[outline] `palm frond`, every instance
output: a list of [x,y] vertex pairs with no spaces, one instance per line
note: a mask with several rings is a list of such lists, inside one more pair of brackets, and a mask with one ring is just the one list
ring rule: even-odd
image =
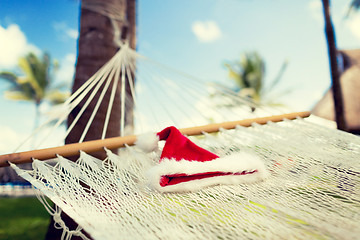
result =
[[352,0],[352,2],[351,2],[347,12],[346,16],[349,17],[351,13],[359,10],[360,8],[360,0]]
[[66,92],[60,91],[57,89],[53,89],[46,94],[45,99],[50,103],[54,105],[64,103],[70,96],[70,92]]
[[[229,77],[235,83],[238,88],[236,92],[240,97],[250,99],[256,104],[261,102],[266,101],[266,96],[269,92],[271,90],[279,84],[287,67],[288,63],[287,61],[284,62],[279,71],[275,79],[273,80],[268,88],[265,88],[265,63],[262,57],[256,52],[245,52],[240,56],[240,60],[232,62],[227,62],[225,65],[228,71]],[[228,104],[225,106],[230,107],[230,105]],[[255,107],[251,108],[255,110]]]
[[38,80],[35,77],[32,65],[34,60],[32,57],[28,57],[32,54],[30,54],[26,57],[23,57],[19,59],[19,63],[18,64],[19,66],[25,74],[28,82],[30,84],[34,91],[36,96],[36,98],[41,99],[44,95],[44,91],[39,84]]
[[13,91],[9,90],[11,91],[6,91],[4,92],[4,96],[5,98],[10,100],[21,101],[21,100],[26,101],[30,101],[33,99],[30,97],[25,93],[21,91]]
[[282,78],[283,80],[283,76],[287,68],[289,62],[287,61],[289,60],[285,60],[282,65],[276,76],[271,83],[266,89],[264,89],[265,92],[269,92],[273,90],[273,88],[277,86],[281,81]]
[[6,71],[2,71],[1,73],[0,71],[0,79],[6,80],[7,81],[11,84],[13,85],[17,85],[17,80],[18,76],[15,74],[11,72]]

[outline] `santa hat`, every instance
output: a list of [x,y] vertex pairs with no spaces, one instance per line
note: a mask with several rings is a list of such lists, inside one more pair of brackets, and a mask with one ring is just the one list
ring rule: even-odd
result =
[[195,191],[205,187],[221,184],[236,184],[253,182],[261,180],[265,178],[267,174],[266,168],[257,156],[243,152],[221,157],[198,146],[183,135],[179,130],[174,127],[169,127],[156,134],[153,133],[139,136],[135,144],[140,148],[148,152],[156,149],[159,140],[166,140],[159,162],[160,163],[148,170],[149,184],[151,187],[161,192],[182,192]]

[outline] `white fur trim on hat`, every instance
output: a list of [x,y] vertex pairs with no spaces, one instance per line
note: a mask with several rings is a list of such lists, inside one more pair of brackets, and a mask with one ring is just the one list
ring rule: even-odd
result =
[[159,140],[159,138],[157,135],[157,134],[149,132],[150,133],[147,133],[137,136],[137,139],[135,143],[136,146],[141,149],[145,152],[151,152],[157,149]]
[[[164,159],[157,165],[152,168],[148,171],[149,186],[154,189],[160,192],[186,192],[199,190],[205,187],[222,184],[236,184],[256,182],[264,179],[269,175],[264,164],[257,156],[244,152],[242,153],[238,153],[214,159],[214,160],[204,162],[183,160],[179,161],[172,159]],[[244,172],[254,172],[243,175],[236,175],[234,174],[230,175],[218,176],[194,180],[189,181],[162,187],[160,184],[160,178],[165,175],[172,175],[181,173],[183,174],[190,175],[209,172],[239,173]]]

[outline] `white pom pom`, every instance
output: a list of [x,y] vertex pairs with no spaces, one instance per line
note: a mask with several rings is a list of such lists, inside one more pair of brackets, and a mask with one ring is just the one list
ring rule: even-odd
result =
[[137,139],[135,143],[136,146],[141,149],[145,152],[151,152],[158,148],[159,137],[154,133],[146,133],[138,136],[137,135]]

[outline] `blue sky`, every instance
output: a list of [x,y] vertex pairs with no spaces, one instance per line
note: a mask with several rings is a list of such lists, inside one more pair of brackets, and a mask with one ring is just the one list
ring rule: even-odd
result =
[[[309,110],[329,87],[330,79],[326,45],[320,0],[289,1],[285,0],[262,1],[258,0],[194,0],[180,1],[170,0],[166,1],[154,0],[150,1],[138,0],[138,52],[157,61],[201,78],[229,83],[223,62],[239,59],[240,54],[245,51],[257,51],[266,60],[266,77],[267,83],[274,78],[284,60],[289,60],[289,65],[277,90],[292,89],[291,95],[284,96],[281,100],[296,110]],[[76,53],[79,19],[79,1],[73,0],[1,0],[0,11],[0,70],[14,69],[17,59],[29,50],[37,52],[47,51],[60,62],[61,67],[57,78],[70,84],[73,76]],[[34,108],[30,103],[14,102],[4,99],[1,95],[0,100],[1,115],[0,122],[0,152],[8,152],[12,146],[32,130],[34,113]],[[337,37],[337,44],[340,49],[360,48],[360,12],[348,18],[344,18],[350,0],[332,0],[332,11]],[[4,82],[0,82],[0,95],[8,87]]]

